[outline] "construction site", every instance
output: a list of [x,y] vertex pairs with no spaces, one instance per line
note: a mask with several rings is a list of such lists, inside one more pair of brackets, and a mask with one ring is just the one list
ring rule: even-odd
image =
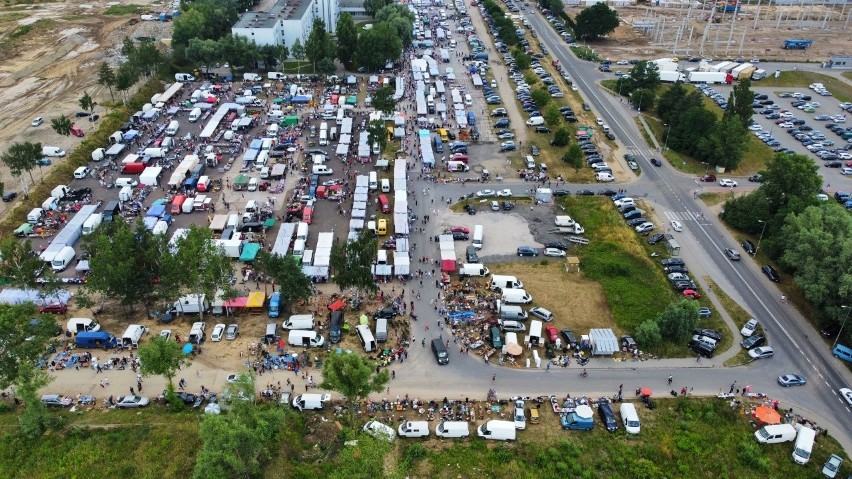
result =
[[[847,1],[815,0],[750,0],[746,2],[728,0],[718,2],[658,1],[630,4],[624,2],[610,5],[619,12],[621,26],[604,41],[595,43],[594,48],[603,55],[612,58],[698,57],[718,59],[759,59],[763,61],[807,62],[824,63],[833,55],[848,54],[852,40],[848,33],[852,8],[847,8]],[[567,8],[569,15],[576,15],[583,6]]]

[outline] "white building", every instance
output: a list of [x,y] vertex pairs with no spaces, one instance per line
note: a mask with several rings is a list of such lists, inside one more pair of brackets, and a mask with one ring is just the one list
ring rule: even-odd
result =
[[341,13],[346,12],[351,14],[356,21],[368,20],[372,17],[368,16],[364,7],[364,0],[335,0]]
[[339,14],[339,10],[337,0],[280,0],[267,12],[245,12],[232,28],[232,34],[242,36],[260,45],[284,45],[291,48],[297,38],[304,45],[312,29],[314,19],[319,18],[323,20],[328,31],[334,33]]

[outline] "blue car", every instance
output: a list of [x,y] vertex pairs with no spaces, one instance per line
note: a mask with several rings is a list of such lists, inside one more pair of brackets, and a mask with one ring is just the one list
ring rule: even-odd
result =
[[534,248],[526,246],[521,246],[517,248],[517,255],[520,256],[530,256],[534,257],[538,256],[538,252],[539,251]]

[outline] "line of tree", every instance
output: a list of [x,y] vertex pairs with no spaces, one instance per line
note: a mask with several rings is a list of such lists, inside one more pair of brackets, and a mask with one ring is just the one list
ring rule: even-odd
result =
[[485,0],[482,4],[485,10],[493,22],[494,29],[497,34],[496,36],[504,43],[509,46],[513,46],[518,44],[519,40],[516,32],[517,28],[512,20],[506,16],[505,12],[497,3],[492,0]]
[[[811,158],[804,155],[778,154],[770,161],[762,173],[763,183],[756,191],[727,201],[720,217],[734,228],[755,237],[762,234],[760,250],[776,261],[793,279],[813,308],[815,318],[820,326],[837,325],[843,321],[845,312],[841,306],[852,304],[852,253],[852,218],[842,206],[833,201],[819,201],[822,182],[818,167]],[[852,339],[847,328],[845,339]]]

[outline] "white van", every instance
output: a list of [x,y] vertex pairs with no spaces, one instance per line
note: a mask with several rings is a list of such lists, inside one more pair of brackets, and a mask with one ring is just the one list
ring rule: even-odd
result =
[[46,146],[42,148],[42,155],[48,157],[63,157],[67,154],[64,150],[58,147],[50,146]]
[[480,263],[465,263],[459,268],[458,272],[460,277],[469,276],[482,277],[487,276],[490,272],[487,267]]
[[530,322],[529,337],[529,342],[534,346],[538,345],[542,343],[542,329],[543,325],[542,321],[538,320],[533,320]]
[[73,175],[75,179],[85,179],[88,175],[90,172],[90,168],[86,166],[83,166],[79,167],[75,170]]
[[611,182],[615,180],[614,176],[611,174],[607,172],[598,172],[595,176],[596,181],[601,182]]
[[501,275],[492,275],[490,286],[490,290],[497,290],[518,289],[523,288],[523,284],[515,276]]
[[398,435],[401,437],[428,437],[430,433],[429,426],[427,421],[406,421],[399,426],[398,431]]
[[167,127],[165,131],[167,136],[175,136],[179,128],[179,122],[176,120],[172,120]]
[[186,82],[192,81],[196,80],[194,76],[188,73],[176,73],[175,76],[175,81]]
[[324,337],[320,335],[315,331],[301,330],[290,330],[288,337],[288,344],[292,346],[319,347],[323,346],[324,342]]
[[247,191],[257,191],[259,182],[257,178],[251,177],[253,178],[250,178],[248,183],[247,186]]
[[467,106],[472,106],[472,98],[470,94],[465,94],[464,99],[464,104]]
[[44,210],[41,208],[34,208],[28,213],[27,218],[27,222],[30,224],[35,224],[39,222],[44,214]]
[[243,76],[244,81],[249,82],[254,82],[261,81],[262,77],[258,74],[256,73],[244,73]]
[[483,233],[484,233],[482,225],[475,225],[473,233],[472,246],[477,249],[481,249],[483,246]]
[[528,304],[533,300],[531,296],[523,289],[503,289],[502,302],[509,304]]
[[469,435],[469,423],[465,421],[443,421],[435,426],[435,433],[437,437],[446,438],[467,438]]
[[188,121],[190,122],[194,122],[200,119],[202,115],[202,112],[200,108],[194,108],[190,113],[188,117]]
[[377,172],[373,171],[369,173],[369,181],[368,185],[370,190],[374,191],[378,189]]
[[276,123],[272,123],[267,127],[266,132],[266,136],[269,137],[277,137],[279,130],[279,125]]
[[794,426],[790,424],[778,424],[774,425],[767,425],[756,431],[754,435],[757,440],[761,443],[772,444],[792,441],[796,439],[797,432]]
[[539,126],[544,124],[544,118],[541,116],[535,116],[526,121],[526,125],[529,126]]
[[70,318],[67,322],[67,330],[75,334],[79,332],[93,332],[100,331],[100,327],[99,323],[95,320],[90,318]]
[[377,439],[381,439],[390,442],[394,441],[396,437],[396,433],[393,428],[375,420],[371,420],[364,425],[362,429],[364,432]]
[[295,396],[292,402],[292,406],[300,411],[305,410],[320,410],[324,408],[324,403],[331,400],[331,394],[302,394]]
[[117,188],[122,188],[128,186],[132,188],[138,185],[137,181],[130,178],[116,178],[114,185]]
[[309,224],[301,222],[297,224],[296,240],[306,240],[309,232]]
[[311,314],[297,314],[289,317],[288,320],[284,321],[281,327],[286,330],[292,330],[296,329],[305,330],[310,330],[314,328],[314,316]]
[[267,166],[265,166],[260,169],[260,173],[259,175],[261,179],[268,179],[270,175],[270,168]]
[[479,437],[492,440],[513,441],[516,439],[516,430],[514,421],[494,420],[490,420],[479,427],[477,431]]
[[390,191],[390,183],[389,179],[382,179],[381,182],[381,191],[384,193],[389,193]]
[[51,196],[46,199],[41,205],[42,210],[49,211],[54,210],[58,208],[59,202],[58,198]]
[[312,173],[318,175],[331,175],[333,174],[333,170],[327,166],[325,165],[313,165],[312,169]]
[[74,248],[70,246],[65,246],[51,259],[51,269],[55,272],[60,272],[67,268],[75,260],[76,256]]
[[640,430],[640,423],[638,415],[634,405],[628,402],[622,402],[620,406],[620,414],[624,425],[627,432],[631,434],[639,434]]
[[135,324],[130,324],[122,336],[121,341],[122,347],[129,348],[138,348],[141,339],[145,332],[147,332],[147,328],[141,325]]
[[795,463],[802,465],[807,464],[810,458],[815,440],[816,434],[814,430],[805,426],[801,426],[797,434],[792,457]]
[[447,170],[451,172],[465,172],[469,171],[469,166],[461,161],[447,161]]
[[376,318],[376,329],[375,338],[377,342],[381,343],[387,341],[388,331],[387,318]]
[[372,333],[367,325],[357,325],[355,329],[359,337],[366,352],[372,352],[376,350],[376,342],[374,337]]

